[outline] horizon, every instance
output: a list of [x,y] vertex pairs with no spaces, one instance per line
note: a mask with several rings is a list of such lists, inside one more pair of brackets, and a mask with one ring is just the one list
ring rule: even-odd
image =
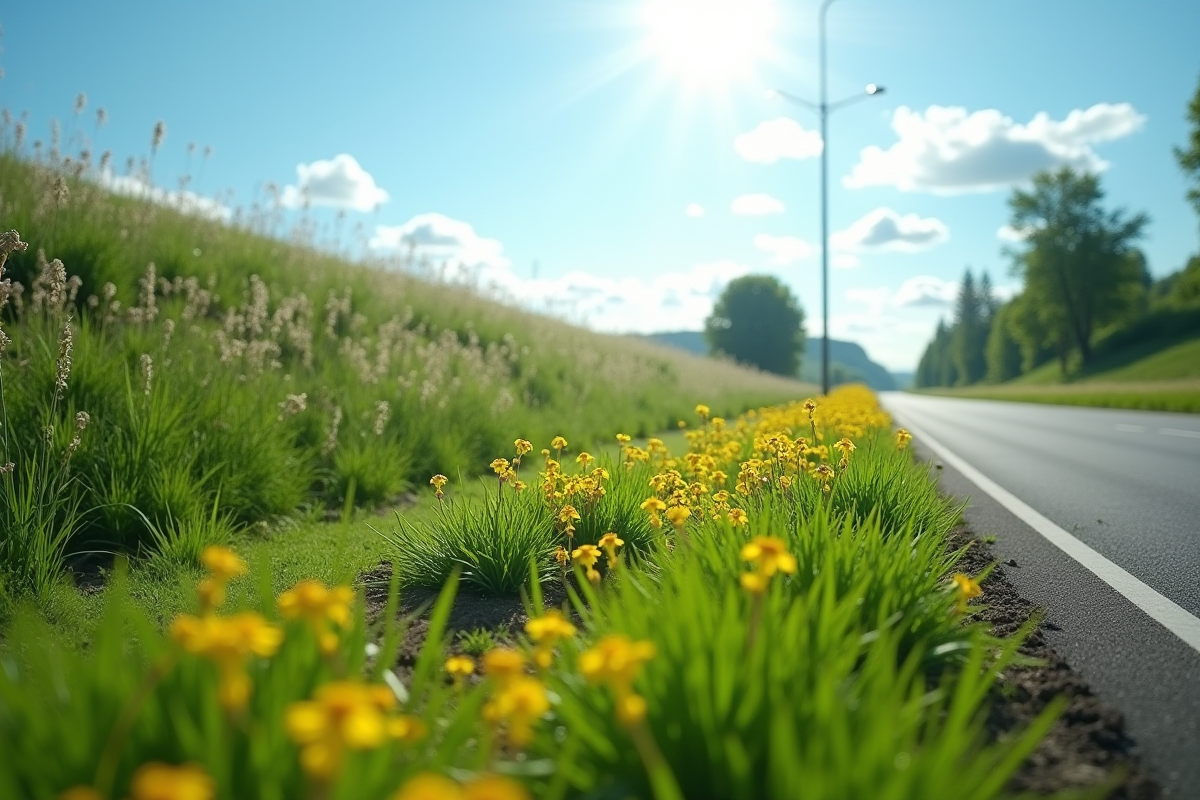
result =
[[[113,151],[112,188],[130,191],[119,172],[127,157],[149,156],[153,125],[166,121],[166,138],[153,158],[154,182],[163,192],[192,191],[202,212],[222,216],[268,202],[270,184],[286,225],[308,218],[334,230],[357,255],[385,256],[404,248],[445,264],[448,274],[497,285],[535,310],[571,309],[565,315],[598,330],[621,333],[700,329],[715,297],[730,279],[754,271],[782,278],[801,300],[810,337],[821,333],[817,162],[822,145],[811,113],[765,99],[769,87],[815,98],[815,3],[711,3],[713,18],[694,18],[667,0],[610,3],[519,0],[505,6],[457,1],[401,10],[383,3],[351,4],[334,16],[300,2],[285,17],[268,8],[216,3],[200,15],[183,6],[103,8],[79,2],[25,6],[2,16],[0,105],[27,119],[26,152],[60,120],[64,153]],[[887,92],[834,114],[830,121],[831,339],[856,343],[891,372],[911,372],[939,320],[948,316],[962,270],[988,271],[1002,296],[1017,290],[1002,249],[1018,240],[1007,224],[1006,198],[1037,169],[1064,165],[1101,172],[1108,207],[1148,212],[1152,222],[1142,246],[1155,278],[1177,271],[1197,248],[1197,231],[1170,148],[1186,141],[1185,109],[1200,73],[1200,55],[1187,47],[1187,31],[1200,28],[1200,9],[1073,2],[1048,7],[1025,0],[996,9],[931,0],[918,9],[893,7],[879,0],[840,0],[829,13],[830,95],[840,99],[875,81]],[[72,102],[82,92],[86,107],[76,116]]]

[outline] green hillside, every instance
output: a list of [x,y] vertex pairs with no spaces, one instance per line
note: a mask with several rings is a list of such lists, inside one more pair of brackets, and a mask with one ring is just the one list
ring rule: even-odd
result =
[[1200,413],[1200,336],[1179,341],[1174,339],[1143,342],[1109,353],[1082,376],[1067,382],[1062,381],[1060,367],[1055,363],[1048,363],[1015,380],[1002,384],[924,390],[945,395],[1033,402]]
[[813,387],[625,337],[602,335],[489,300],[469,287],[425,281],[404,261],[355,263],[315,246],[310,225],[282,235],[272,209],[224,225],[165,204],[109,194],[82,169],[0,155],[0,226],[8,256],[0,292],[0,394],[4,411],[0,481],[0,617],[6,594],[44,593],[56,582],[63,557],[81,565],[119,553],[191,563],[204,545],[246,531],[284,530],[298,519],[321,519],[326,509],[387,506],[439,473],[458,478],[479,475],[519,437],[544,445],[561,433],[577,448],[609,443],[617,431],[643,437],[674,425],[702,401],[721,416],[806,395]]
[[[878,391],[888,391],[898,388],[895,379],[885,368],[871,360],[863,348],[855,343],[830,339],[831,381],[833,385],[861,382]],[[708,346],[701,331],[670,331],[648,334],[644,338],[700,355],[708,354]],[[803,381],[816,384],[821,383],[821,338],[808,338],[800,376]]]

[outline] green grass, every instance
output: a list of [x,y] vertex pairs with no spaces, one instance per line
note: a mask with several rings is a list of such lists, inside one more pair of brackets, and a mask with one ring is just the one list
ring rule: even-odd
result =
[[[216,780],[220,800],[265,800],[317,791],[346,800],[383,800],[423,769],[469,782],[482,773],[507,774],[540,798],[794,797],[797,785],[816,800],[856,797],[939,800],[1006,797],[1005,784],[1056,718],[1056,702],[1028,728],[992,742],[985,729],[998,678],[1016,660],[1020,635],[1000,641],[974,620],[949,580],[959,556],[945,547],[956,513],[937,493],[932,475],[896,447],[879,414],[861,414],[843,393],[839,429],[824,431],[825,444],[853,429],[859,446],[845,471],[838,468],[828,495],[806,471],[785,482],[790,456],[771,466],[761,458],[778,447],[777,433],[808,427],[802,412],[769,416],[774,430],[736,430],[744,449],[736,455],[718,436],[697,444],[697,453],[735,461],[753,456],[767,472],[735,501],[751,514],[748,528],[735,527],[699,496],[683,529],[656,532],[639,558],[622,557],[595,586],[578,573],[568,596],[578,631],[538,649],[542,667],[517,679],[493,673],[464,685],[447,679],[441,668],[452,640],[446,625],[460,573],[453,573],[431,613],[423,646],[403,674],[391,670],[400,646],[396,576],[379,629],[367,631],[361,602],[327,654],[319,655],[309,621],[281,619],[273,601],[279,590],[300,577],[341,581],[382,557],[390,543],[364,538],[365,525],[310,524],[283,550],[263,540],[236,540],[252,564],[251,575],[234,582],[228,609],[253,610],[286,633],[278,650],[243,659],[236,667],[253,683],[244,705],[234,710],[217,702],[225,677],[203,653],[174,647],[159,629],[165,615],[194,608],[195,600],[170,592],[151,596],[149,565],[112,581],[92,610],[97,618],[86,649],[29,611],[20,613],[0,654],[0,749],[18,756],[0,761],[0,791],[34,800],[51,800],[71,785],[98,785],[105,800],[125,796],[136,769],[150,760],[197,763]],[[328,781],[304,775],[304,727],[285,723],[292,709],[345,678],[361,678],[379,687],[372,700],[423,724],[425,735],[410,741],[382,737],[347,754]],[[761,595],[743,590],[750,559],[744,546],[774,536],[796,563],[778,566]],[[426,494],[406,515],[413,536],[438,537],[459,514]],[[592,514],[624,493],[647,494],[646,467],[618,468]],[[473,485],[448,490],[463,508],[488,517],[498,484]],[[495,526],[463,527],[469,548],[488,551],[487,537],[505,539],[528,520],[502,518]],[[499,641],[491,630],[459,634],[456,648],[479,654]],[[538,568],[527,563],[529,612],[544,614]],[[642,642],[638,660],[615,655],[595,679],[598,654],[626,652],[630,641]],[[644,719],[620,722],[615,711],[635,700],[644,703]],[[519,497],[507,486],[512,509],[537,508],[535,489]],[[536,654],[529,638],[518,633],[515,645],[527,660]],[[353,729],[364,737],[371,729],[364,715]]]
[[[0,319],[12,343],[0,359],[5,409],[3,456],[16,470],[1,476],[8,510],[24,507],[21,540],[38,545],[0,550],[0,607],[4,595],[45,594],[63,562],[88,552],[192,560],[203,545],[261,525],[283,529],[323,507],[384,507],[434,473],[478,475],[496,455],[508,454],[516,436],[544,442],[565,432],[579,448],[606,444],[617,429],[643,437],[675,424],[700,399],[724,415],[806,394],[812,387],[624,337],[601,335],[505,305],[472,288],[430,281],[413,261],[348,262],[269,226],[269,213],[225,226],[144,201],[112,195],[61,166],[0,152],[5,227],[18,230],[31,248],[10,254],[4,275],[24,288],[20,296],[6,291]],[[87,412],[91,420],[61,479],[66,491],[51,490],[46,465],[61,464],[75,432],[75,414]],[[74,503],[75,515],[40,501],[27,501],[32,491]],[[53,202],[56,185],[66,180],[66,203]]]
[[1011,385],[922,390],[923,393],[947,396],[1035,403],[1194,413],[1200,413],[1200,380],[1112,383],[1091,382],[1040,387]]
[[1100,358],[1085,371],[1064,382],[1058,362],[1047,363],[1008,383],[954,388],[939,387],[919,390],[930,394],[1023,402],[1195,413],[1200,413],[1200,338],[1176,338],[1142,342]]

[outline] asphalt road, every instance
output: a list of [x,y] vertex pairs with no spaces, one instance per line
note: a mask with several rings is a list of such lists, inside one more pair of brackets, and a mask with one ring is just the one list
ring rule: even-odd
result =
[[[881,400],[900,426],[916,428],[996,484],[1191,615],[1200,618],[1200,416],[944,398],[884,392]],[[943,489],[970,502],[965,515],[977,535],[995,535],[994,553],[1000,561],[1016,560],[1005,572],[1025,597],[1048,611],[1048,639],[1105,701],[1123,712],[1141,754],[1170,798],[1200,798],[1200,653],[1051,542],[924,445],[919,434],[914,442],[922,455],[939,464]]]

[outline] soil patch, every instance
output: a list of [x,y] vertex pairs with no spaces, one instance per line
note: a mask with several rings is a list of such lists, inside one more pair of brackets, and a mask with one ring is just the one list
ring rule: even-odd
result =
[[[1043,741],[1020,768],[1009,785],[1013,791],[1049,794],[1064,790],[1080,790],[1116,784],[1109,797],[1115,800],[1153,800],[1160,797],[1160,789],[1133,752],[1134,742],[1127,734],[1122,714],[1101,702],[1061,655],[1048,645],[1042,632],[1050,626],[1044,622],[1026,639],[1019,652],[1039,661],[1038,665],[1009,667],[994,694],[988,725],[989,735],[999,738],[1029,725],[1056,696],[1069,699],[1064,712]],[[978,618],[991,623],[997,636],[1010,636],[1040,610],[1019,595],[1005,574],[1005,565],[997,562],[987,544],[963,528],[954,534],[949,545],[955,549],[971,543],[957,569],[975,575],[993,564],[997,564],[982,585],[984,592]]]

